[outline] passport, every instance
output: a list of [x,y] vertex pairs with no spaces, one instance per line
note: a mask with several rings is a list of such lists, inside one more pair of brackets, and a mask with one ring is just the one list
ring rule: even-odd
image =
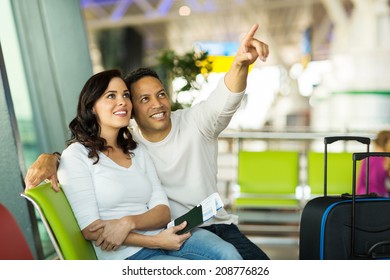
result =
[[177,234],[182,234],[186,233],[190,231],[194,228],[202,224],[203,222],[203,216],[202,205],[197,205],[199,206],[196,206],[185,214],[178,218],[174,220],[174,225],[176,226],[180,224],[185,221],[187,221],[187,224],[185,228],[177,232]]
[[223,207],[223,203],[218,193],[214,193],[208,197],[199,204],[183,215],[176,219],[170,222],[167,226],[167,228],[178,225],[187,220],[187,226],[182,230],[177,232],[177,234],[182,234],[192,230],[193,228],[197,227],[206,221],[210,219],[215,216],[218,210]]

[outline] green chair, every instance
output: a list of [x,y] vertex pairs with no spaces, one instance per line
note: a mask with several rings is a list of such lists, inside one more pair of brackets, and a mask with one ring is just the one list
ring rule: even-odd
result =
[[300,203],[296,196],[296,189],[299,184],[299,151],[263,151],[259,152],[245,151],[240,151],[238,155],[238,170],[237,181],[239,188],[239,193],[234,202],[234,207],[239,208],[245,207],[258,208],[299,208]]
[[[352,166],[353,168],[352,154],[347,152],[328,152],[327,167],[327,195],[338,195],[346,193],[352,194]],[[319,152],[309,151],[307,157],[307,183],[310,188],[312,198],[324,195],[324,152]],[[361,160],[357,164],[357,170],[360,170]]]
[[56,251],[60,259],[65,260],[96,260],[97,258],[92,243],[84,238],[79,227],[72,210],[65,195],[61,189],[59,192],[55,192],[52,188],[51,183],[47,183],[38,186],[32,189],[28,189],[20,195],[32,203],[39,214]]

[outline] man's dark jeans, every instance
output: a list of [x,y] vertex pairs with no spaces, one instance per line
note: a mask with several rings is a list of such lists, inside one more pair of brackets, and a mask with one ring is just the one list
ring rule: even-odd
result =
[[232,244],[236,248],[243,258],[245,260],[269,260],[269,257],[256,245],[248,239],[245,235],[241,233],[237,226],[234,224],[213,224],[213,225],[201,227],[212,232],[217,235],[224,240]]

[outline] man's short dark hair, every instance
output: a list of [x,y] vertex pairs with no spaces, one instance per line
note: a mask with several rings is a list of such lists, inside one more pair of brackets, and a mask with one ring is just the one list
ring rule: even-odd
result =
[[139,68],[132,71],[125,77],[125,81],[128,88],[130,90],[133,83],[137,82],[139,80],[144,77],[153,77],[157,79],[162,83],[162,82],[157,73],[153,69],[149,68]]

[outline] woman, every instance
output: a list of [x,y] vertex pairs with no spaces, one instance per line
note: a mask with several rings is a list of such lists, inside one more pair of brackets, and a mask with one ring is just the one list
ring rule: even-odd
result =
[[209,259],[242,259],[235,248],[215,235],[203,229],[197,229],[190,233],[179,235],[175,233],[184,228],[186,223],[167,229],[163,229],[170,220],[168,200],[157,177],[153,163],[145,151],[133,139],[127,127],[131,116],[132,106],[129,92],[119,70],[107,70],[92,76],[85,84],[80,94],[77,110],[77,116],[70,123],[71,138],[68,142],[69,146],[63,152],[58,173],[59,180],[68,199],[85,238],[94,242],[94,246],[98,259]]
[[[369,193],[375,193],[380,196],[389,197],[389,191],[387,186],[390,178],[389,175],[389,162],[387,158],[381,157],[369,157]],[[384,130],[379,132],[373,142],[374,152],[390,152],[390,131]],[[358,180],[357,190],[357,194],[366,194],[366,166],[367,160],[363,158],[360,170]]]

